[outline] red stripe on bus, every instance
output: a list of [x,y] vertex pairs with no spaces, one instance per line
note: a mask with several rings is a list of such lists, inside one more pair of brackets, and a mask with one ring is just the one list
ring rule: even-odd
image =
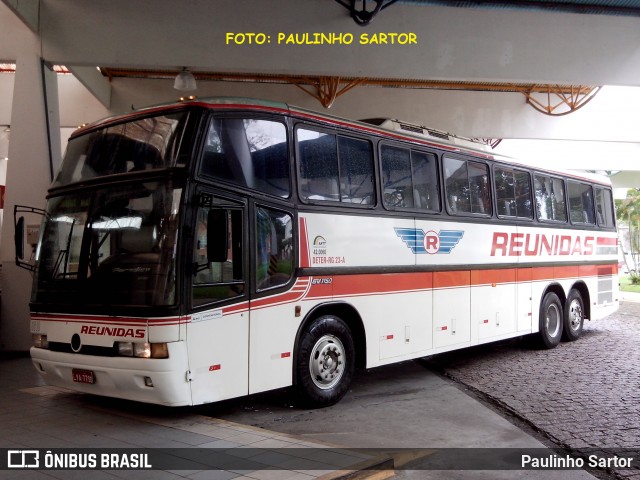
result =
[[481,270],[471,270],[471,285],[486,285],[490,284],[494,287],[496,284],[515,283],[517,279],[517,270],[513,268],[511,269]]
[[444,272],[433,272],[433,287],[437,289],[444,288],[448,288],[462,286],[469,286],[471,283],[471,271],[448,271]]
[[48,321],[52,321],[70,323],[82,323],[103,324],[129,326],[134,325],[147,326],[166,325],[176,325],[185,324],[190,322],[190,317],[143,318],[123,317],[112,317],[106,316],[51,314],[35,313],[31,315],[31,320]]
[[617,244],[617,240],[616,238],[598,237],[597,240],[597,246],[616,246]]
[[[412,291],[429,289],[433,288],[432,276],[430,272],[408,274],[404,273],[390,274],[370,274],[354,275],[334,276],[331,285],[333,294],[341,294],[344,292],[355,295],[360,295],[374,292],[379,293],[389,293],[405,291]],[[312,288],[314,294],[317,292],[315,284]],[[328,289],[324,288],[322,293],[326,293]]]
[[300,225],[300,261],[302,269],[310,266],[310,257],[308,243],[308,239],[306,219],[302,217],[299,219]]
[[344,275],[334,276],[331,284],[316,284],[311,286],[307,299],[320,298],[327,298],[333,296],[353,296],[372,295],[464,287],[474,287],[487,285],[496,286],[502,284],[514,284],[535,281],[550,281],[568,278],[580,278],[604,276],[611,276],[617,274],[617,265],[582,265],[559,267],[536,267],[456,271],[385,274]]

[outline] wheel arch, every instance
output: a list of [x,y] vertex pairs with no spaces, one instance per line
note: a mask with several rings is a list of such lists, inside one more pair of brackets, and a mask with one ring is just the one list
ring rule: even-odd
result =
[[324,315],[335,315],[345,322],[351,331],[356,355],[356,367],[362,368],[366,366],[366,336],[363,322],[361,317],[357,310],[351,305],[345,302],[328,302],[314,306],[305,316],[303,320],[300,324],[296,333],[293,355],[294,361],[292,366],[293,384],[297,384],[295,359],[297,358],[300,341],[302,334],[309,325],[318,318]]
[[556,294],[562,303],[563,309],[566,302],[567,296],[562,286],[558,283],[553,283],[548,285],[540,298],[540,303],[541,305],[547,293],[552,292]]

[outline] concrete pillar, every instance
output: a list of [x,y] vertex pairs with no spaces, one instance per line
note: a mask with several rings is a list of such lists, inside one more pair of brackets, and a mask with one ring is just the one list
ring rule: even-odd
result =
[[[45,204],[46,191],[51,182],[52,160],[58,162],[60,154],[59,119],[55,74],[43,66],[38,50],[38,38],[34,34],[30,39],[32,48],[26,47],[17,57],[11,120],[11,137],[7,170],[5,202],[5,221],[3,226],[0,247],[0,260],[2,264],[2,298],[0,314],[0,349],[8,351],[27,351],[31,345],[29,305],[32,277],[28,271],[19,268],[14,264],[15,248],[13,242],[14,235],[13,214],[14,204],[27,205],[42,208]],[[27,218],[27,225],[39,222],[38,218]],[[49,126],[48,118],[54,119]],[[45,84],[49,93],[45,95]]]

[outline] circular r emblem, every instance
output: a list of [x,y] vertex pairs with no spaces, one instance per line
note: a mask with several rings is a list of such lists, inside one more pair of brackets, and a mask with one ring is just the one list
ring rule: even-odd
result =
[[440,240],[438,234],[434,231],[429,231],[425,233],[424,242],[424,248],[428,254],[433,254],[438,253]]

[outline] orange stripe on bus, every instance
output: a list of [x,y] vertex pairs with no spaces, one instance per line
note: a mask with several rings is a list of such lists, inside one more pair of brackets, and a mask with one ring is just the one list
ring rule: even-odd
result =
[[462,286],[469,286],[471,283],[471,271],[448,271],[444,272],[433,272],[433,288],[448,288]]
[[510,283],[515,283],[517,276],[515,267],[510,269],[480,270],[471,270],[471,285],[499,284]]

